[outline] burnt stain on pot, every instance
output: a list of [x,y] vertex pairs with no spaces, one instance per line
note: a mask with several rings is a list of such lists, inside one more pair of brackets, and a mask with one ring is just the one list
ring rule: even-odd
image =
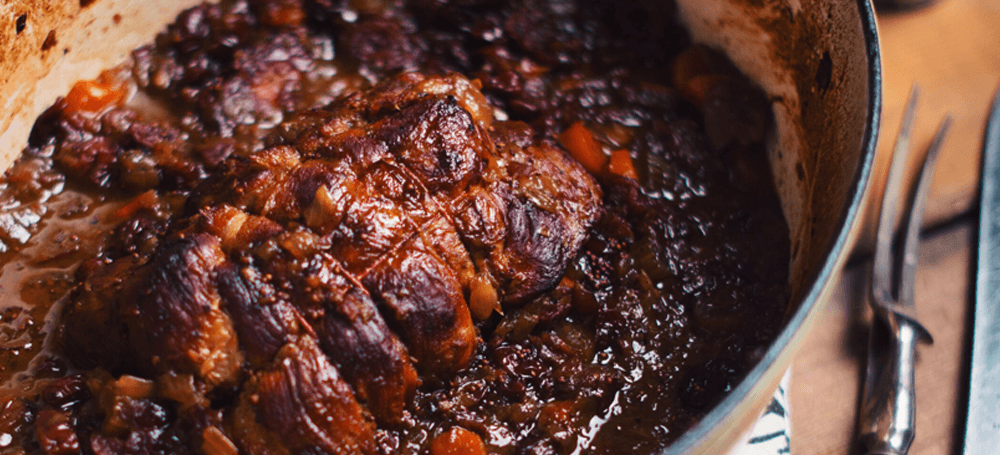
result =
[[56,37],[55,30],[50,30],[47,35],[41,46],[41,51],[46,52],[58,44]]
[[832,62],[829,51],[824,51],[822,57],[819,62],[815,78],[818,87],[822,95],[825,95],[830,85],[832,76]]
[[26,27],[27,23],[27,14],[25,13],[17,17],[15,21],[15,31],[18,35],[23,32]]
[[[837,163],[846,158],[843,152],[835,146],[837,125],[831,124],[832,118],[822,106],[864,103],[864,101],[843,101],[851,76],[864,69],[864,62],[851,60],[843,51],[837,52],[831,48],[831,43],[843,41],[842,37],[850,33],[844,24],[853,24],[851,14],[853,2],[825,4],[818,8],[793,10],[784,3],[773,0],[754,1],[746,0],[732,0],[732,4],[741,4],[748,14],[757,17],[756,22],[770,36],[773,63],[787,69],[790,74],[797,74],[793,81],[800,102],[792,114],[800,118],[799,131],[805,153],[800,154],[801,163],[796,163],[796,178],[804,176],[806,201],[808,206],[824,210],[832,205],[828,203],[832,195],[838,193],[840,183],[851,179],[849,174],[833,174],[825,171],[837,168]],[[818,219],[828,219],[832,215],[813,216],[808,228],[808,238],[830,238],[835,228],[833,223],[819,223]],[[807,264],[816,264],[823,254],[822,248],[812,249],[807,247],[802,253]],[[829,150],[831,153],[810,153],[809,150]]]

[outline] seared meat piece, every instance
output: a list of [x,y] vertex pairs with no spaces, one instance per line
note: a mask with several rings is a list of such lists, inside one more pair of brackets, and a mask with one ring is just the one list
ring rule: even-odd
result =
[[249,267],[242,270],[231,264],[226,264],[218,268],[216,276],[220,296],[225,303],[225,310],[230,314],[242,348],[247,359],[253,367],[261,367],[269,364],[280,348],[291,341],[295,335],[301,333],[299,319],[301,318],[296,309],[267,282],[256,269]]
[[364,278],[364,282],[380,305],[399,329],[423,372],[432,376],[445,376],[466,365],[476,344],[476,333],[459,283],[453,272],[446,265],[418,236],[409,240]]
[[[280,126],[264,151],[232,154],[188,198],[184,212],[152,239],[134,235],[143,248],[97,265],[90,281],[98,286],[79,290],[66,313],[85,317],[65,320],[66,345],[87,340],[87,331],[106,321],[97,316],[107,295],[124,328],[117,357],[138,361],[138,374],[194,377],[194,389],[209,398],[233,393],[245,378],[238,405],[229,418],[229,430],[246,452],[281,453],[319,450],[329,453],[371,453],[375,421],[387,426],[401,425],[420,383],[443,384],[467,365],[480,340],[466,299],[476,302],[478,318],[485,318],[502,303],[518,305],[556,286],[599,213],[601,194],[591,176],[554,145],[536,140],[523,124],[493,123],[493,111],[473,83],[457,75],[436,78],[406,73],[321,111],[306,112]],[[83,359],[99,357],[100,345],[80,343]]]
[[390,153],[403,164],[433,193],[455,194],[456,190],[463,190],[472,178],[480,174],[485,166],[490,144],[485,132],[477,128],[470,113],[463,109],[455,97],[446,95],[433,95],[418,100],[411,106],[399,114],[390,117],[374,127],[388,134],[382,139],[391,144]]
[[134,272],[142,278],[134,281],[123,297],[120,311],[127,326],[134,359],[148,363],[139,367],[149,373],[175,372],[193,374],[211,387],[237,380],[243,359],[232,322],[228,314],[220,308],[221,299],[214,281],[215,269],[226,261],[218,239],[210,234],[199,233],[170,241],[141,270]]
[[[333,254],[340,259],[349,272],[362,276],[409,237],[414,236],[420,227],[407,217],[403,207],[374,188],[369,179],[361,177],[347,177],[351,174],[329,175],[331,182],[315,191],[316,197],[309,205],[313,216],[305,219],[307,226],[322,234],[326,233],[330,238]],[[331,219],[340,218],[339,225],[330,224]]]
[[299,310],[317,338],[322,349],[353,387],[358,400],[366,404],[369,410],[380,423],[394,424],[399,421],[419,382],[409,354],[401,341],[389,329],[367,291],[352,277],[334,257],[327,253],[318,253],[300,260],[290,260],[286,257],[273,259],[267,269],[276,279],[290,284],[294,290],[293,298]]
[[274,258],[265,266],[266,273],[273,281],[293,290],[291,295],[287,292],[280,292],[265,278],[265,274],[250,265],[240,269],[229,263],[218,268],[216,278],[220,294],[233,321],[240,340],[240,345],[253,368],[268,366],[281,347],[299,337],[315,338],[333,363],[353,387],[358,400],[365,404],[379,422],[389,424],[398,422],[419,381],[405,347],[386,325],[367,292],[347,274],[333,256],[321,252],[301,261],[287,255]]
[[[315,233],[328,237],[335,253],[351,273],[363,276],[383,257],[416,233],[431,237],[439,255],[446,260],[464,288],[476,272],[498,288],[502,301],[520,303],[554,285],[565,265],[584,238],[587,226],[598,216],[600,192],[589,175],[553,145],[536,141],[525,124],[492,123],[492,110],[472,83],[459,76],[427,77],[410,73],[384,82],[372,90],[351,96],[329,109],[304,113],[280,126],[270,142],[280,144],[251,158],[230,160],[223,177],[212,181],[194,196],[194,207],[230,202],[242,210],[283,222],[303,222]],[[471,259],[456,246],[460,240],[470,249]],[[490,130],[499,135],[496,146],[489,136]]]
[[[374,453],[374,425],[365,411],[357,402],[349,386],[311,338],[302,337],[280,349],[271,366],[253,375],[247,383],[232,417],[233,431],[246,453],[296,453],[367,454]],[[279,440],[280,446],[274,447]]]
[[[282,125],[272,142],[293,145],[303,156],[342,163],[337,170],[352,169],[359,177],[374,173],[376,192],[398,201],[417,230],[425,233],[436,216],[448,220],[471,253],[478,272],[497,288],[502,301],[519,304],[556,284],[567,263],[585,238],[587,228],[598,216],[601,193],[590,175],[553,145],[535,139],[526,124],[514,122],[493,122],[492,109],[473,84],[460,76],[426,77],[411,72],[386,81],[369,91],[349,97],[326,113],[313,112]],[[362,231],[375,235],[385,230],[371,223],[401,220],[396,216],[379,216],[371,211],[361,215],[370,228]],[[455,269],[464,287],[473,272],[463,259],[441,253]],[[318,189],[315,202],[344,201],[339,191]],[[333,209],[333,213],[351,213],[345,209]],[[353,268],[348,260],[349,269],[356,272],[367,267]],[[309,194],[310,186],[299,194]],[[348,179],[350,174],[336,177]]]
[[496,276],[502,277],[504,284],[502,291],[508,302],[524,302],[557,283],[565,271],[567,263],[573,258],[587,236],[589,228],[599,215],[601,194],[586,171],[577,163],[550,143],[533,144],[530,128],[523,124],[511,122],[496,125],[495,132],[498,153],[501,161],[507,162],[507,172],[510,176],[510,194],[505,190],[498,193],[507,198],[506,219],[507,228],[502,250],[492,249],[489,260]]

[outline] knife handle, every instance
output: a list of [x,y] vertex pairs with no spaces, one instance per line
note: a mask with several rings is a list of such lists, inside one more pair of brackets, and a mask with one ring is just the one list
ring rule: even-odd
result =
[[918,329],[906,318],[889,313],[876,318],[872,326],[866,375],[859,428],[859,440],[865,447],[867,455],[906,455],[915,436],[915,390],[914,369],[916,357],[916,346],[920,341]]

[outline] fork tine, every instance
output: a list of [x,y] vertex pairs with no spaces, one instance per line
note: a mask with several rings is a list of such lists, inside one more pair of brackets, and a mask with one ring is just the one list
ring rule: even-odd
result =
[[894,146],[891,162],[884,191],[879,210],[880,216],[877,231],[875,256],[872,275],[872,289],[874,297],[888,303],[894,300],[892,247],[894,227],[896,219],[896,207],[906,163],[906,158],[908,154],[911,134],[915,120],[916,110],[919,91],[919,86],[913,85],[910,96]]
[[903,258],[900,271],[899,296],[898,301],[905,305],[912,305],[915,300],[915,278],[919,249],[919,236],[921,223],[925,206],[935,169],[938,155],[953,119],[947,115],[940,124],[933,140],[924,157],[922,168],[912,199],[905,223],[906,235],[903,246]]

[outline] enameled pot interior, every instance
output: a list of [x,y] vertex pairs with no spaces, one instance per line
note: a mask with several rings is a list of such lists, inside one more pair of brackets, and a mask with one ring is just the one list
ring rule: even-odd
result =
[[723,453],[756,421],[819,313],[851,248],[860,224],[860,217],[875,154],[881,104],[881,66],[874,12],[868,0],[849,2],[799,2],[795,0],[748,2],[737,0],[679,0],[687,26],[695,40],[723,49],[740,68],[763,87],[771,97],[777,125],[768,154],[792,237],[792,257],[790,263],[792,294],[785,328],[741,384],[668,449],[666,454]]

